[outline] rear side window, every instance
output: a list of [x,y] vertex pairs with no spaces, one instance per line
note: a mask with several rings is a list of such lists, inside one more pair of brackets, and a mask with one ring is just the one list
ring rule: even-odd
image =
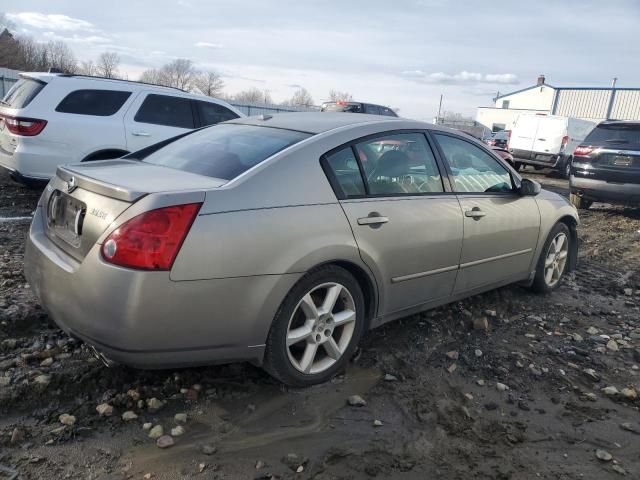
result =
[[99,90],[77,90],[68,94],[55,109],[56,112],[86,115],[99,116],[110,116],[116,113],[124,104],[131,94],[131,92],[125,91]]
[[134,118],[135,122],[154,124],[175,127],[193,129],[195,127],[191,103],[190,99],[165,95],[148,94]]
[[334,102],[336,103],[327,103],[322,105],[321,111],[334,112],[343,112],[358,113],[362,113],[362,105],[358,103]]
[[45,87],[46,83],[32,79],[22,78],[9,90],[2,101],[3,104],[8,107],[17,109],[26,107],[38,94],[41,90]]
[[366,104],[365,111],[365,113],[379,115],[381,114],[380,109],[377,105]]
[[366,190],[358,164],[351,147],[348,147],[325,157],[327,165],[333,178],[332,180],[340,190],[344,197],[362,196],[366,194]]
[[221,105],[215,103],[200,101],[196,101],[196,103],[200,119],[200,126],[206,126],[211,125],[233,119],[240,117],[236,113]]
[[144,162],[202,175],[226,180],[230,180],[282,150],[311,136],[307,133],[274,128],[245,125],[221,124],[185,136],[144,158]]
[[604,144],[608,143],[617,144],[627,144],[640,145],[640,125],[636,124],[634,125],[601,125],[595,128],[585,139],[583,143],[590,144]]
[[387,107],[380,107],[381,114],[386,116],[390,116],[397,117],[397,115],[394,111]]

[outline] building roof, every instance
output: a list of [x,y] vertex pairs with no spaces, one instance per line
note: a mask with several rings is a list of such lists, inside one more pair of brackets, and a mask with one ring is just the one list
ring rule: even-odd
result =
[[561,87],[554,86],[545,82],[542,84],[538,84],[534,85],[511,92],[496,96],[493,101],[496,101],[502,98],[540,87],[548,87],[555,90],[590,90],[594,91],[605,90],[632,91],[640,91],[640,87],[614,87],[610,86],[606,87],[573,86]]

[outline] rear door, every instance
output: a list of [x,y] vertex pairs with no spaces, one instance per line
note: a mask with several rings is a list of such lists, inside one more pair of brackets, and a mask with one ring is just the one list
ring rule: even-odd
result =
[[127,147],[129,151],[136,151],[147,146],[186,132],[195,128],[197,123],[192,100],[185,97],[147,92],[143,92],[128,111],[125,117],[125,126],[127,138]]
[[527,152],[533,151],[536,134],[540,117],[531,115],[520,115],[517,120],[513,128],[510,143],[510,150],[511,148],[516,156],[518,151]]
[[567,118],[561,117],[554,117],[550,116],[544,117],[541,116],[539,120],[538,125],[533,144],[533,152],[544,154],[544,160],[549,155],[556,155],[560,153],[562,146],[564,137],[567,136]]
[[326,155],[323,164],[350,224],[363,259],[382,283],[379,287],[382,292],[380,314],[390,314],[435,300],[450,297],[455,281],[462,243],[462,214],[456,197],[446,190],[432,150],[423,132],[394,132],[370,137],[342,147]]
[[537,243],[540,224],[540,215],[535,198],[521,196],[516,192],[510,172],[487,151],[461,137],[446,133],[438,133],[434,136],[447,163],[453,186],[462,208],[464,221],[464,236],[459,271],[455,286],[455,293],[462,293],[482,289],[494,284],[521,280],[528,277]]

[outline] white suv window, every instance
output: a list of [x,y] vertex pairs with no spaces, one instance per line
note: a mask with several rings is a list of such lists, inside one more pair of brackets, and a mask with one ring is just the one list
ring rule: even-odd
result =
[[166,95],[148,94],[135,116],[134,121],[141,123],[147,123],[175,127],[191,129],[195,128],[194,118],[192,108],[192,103],[190,99]]
[[131,92],[125,91],[103,90],[90,90],[77,90],[68,94],[60,103],[54,111],[64,113],[99,116],[110,116],[116,113],[124,104],[131,94]]

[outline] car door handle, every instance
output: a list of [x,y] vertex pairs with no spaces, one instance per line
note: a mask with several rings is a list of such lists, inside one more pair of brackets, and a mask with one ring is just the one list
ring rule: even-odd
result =
[[372,212],[366,217],[362,217],[357,219],[357,223],[360,225],[366,225],[375,227],[389,222],[389,218],[381,215],[377,212]]
[[133,137],[134,136],[143,137],[150,137],[151,135],[151,134],[147,132],[143,132],[137,131],[139,132],[132,132]]
[[538,138],[539,141],[546,141],[546,139],[544,138]]
[[486,212],[484,212],[478,207],[474,207],[473,209],[465,211],[465,216],[468,217],[478,220],[483,217],[486,216]]

